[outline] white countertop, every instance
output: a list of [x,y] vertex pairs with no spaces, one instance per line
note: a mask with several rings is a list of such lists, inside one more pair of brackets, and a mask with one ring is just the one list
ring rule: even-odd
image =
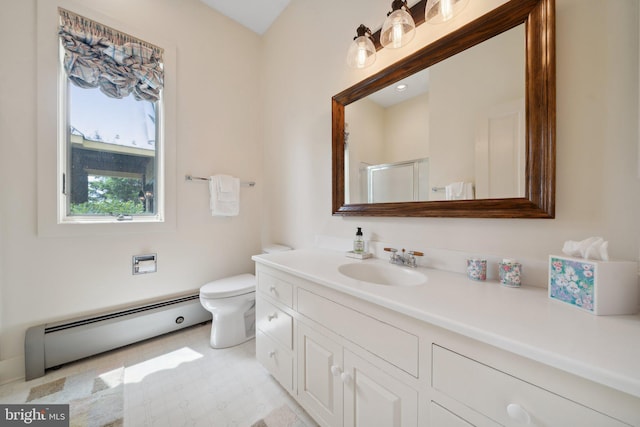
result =
[[319,250],[299,250],[253,256],[256,262],[317,283],[426,322],[577,375],[635,396],[640,398],[640,315],[612,316],[597,316],[548,298],[546,288],[531,287],[511,288],[502,286],[496,281],[479,282],[468,279],[466,275],[425,268],[417,268],[429,277],[426,285],[409,287],[376,285],[352,279],[338,272],[338,266],[347,263],[389,263],[379,259],[358,260],[346,257],[342,252]]

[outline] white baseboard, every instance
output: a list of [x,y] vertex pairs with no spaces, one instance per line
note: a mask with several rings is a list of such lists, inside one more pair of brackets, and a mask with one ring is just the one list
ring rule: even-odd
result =
[[20,380],[24,380],[25,370],[24,357],[22,356],[12,358],[0,361],[0,386],[8,383],[15,382]]

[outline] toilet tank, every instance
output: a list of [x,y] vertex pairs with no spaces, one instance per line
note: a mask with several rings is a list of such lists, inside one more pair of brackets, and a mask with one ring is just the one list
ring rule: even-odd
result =
[[284,245],[276,244],[270,244],[272,245],[267,245],[263,247],[263,253],[267,254],[272,253],[286,251],[292,250],[292,248]]

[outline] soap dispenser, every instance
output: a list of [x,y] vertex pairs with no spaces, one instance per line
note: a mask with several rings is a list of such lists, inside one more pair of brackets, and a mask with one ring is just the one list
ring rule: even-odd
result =
[[360,254],[364,253],[365,246],[364,243],[363,234],[360,226],[359,228],[358,226],[357,231],[355,236],[353,249],[354,253]]

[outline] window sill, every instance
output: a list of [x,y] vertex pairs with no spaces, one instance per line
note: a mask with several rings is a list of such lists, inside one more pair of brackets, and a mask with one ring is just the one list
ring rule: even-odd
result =
[[165,219],[158,215],[153,216],[144,217],[136,216],[110,216],[106,217],[100,216],[76,217],[67,217],[62,219],[57,223],[62,225],[85,224],[109,224],[154,223],[163,223]]

